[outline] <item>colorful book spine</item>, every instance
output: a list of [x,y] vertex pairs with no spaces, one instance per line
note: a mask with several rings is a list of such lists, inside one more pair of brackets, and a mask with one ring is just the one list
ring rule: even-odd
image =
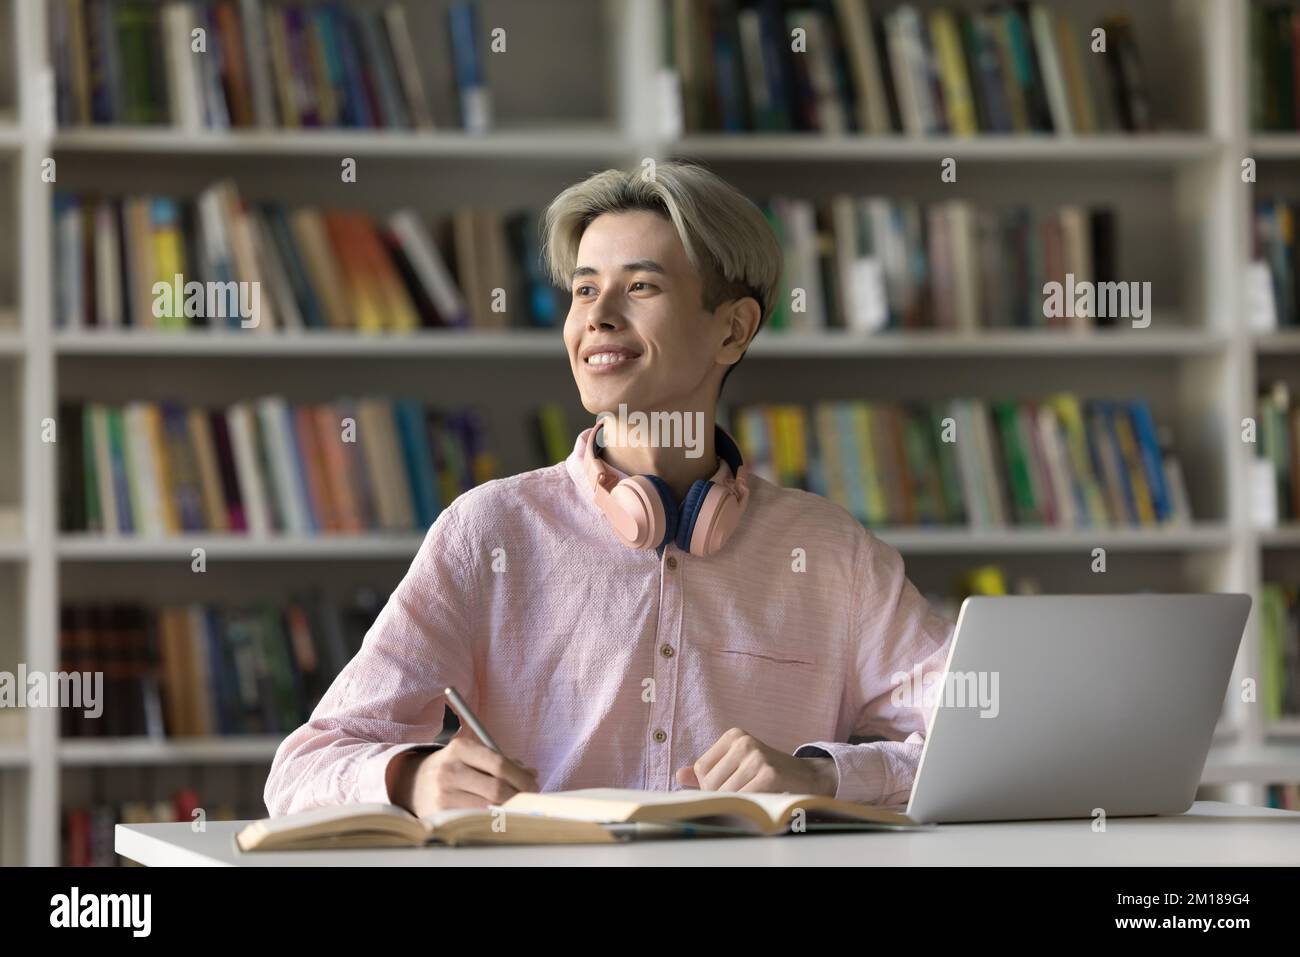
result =
[[[473,228],[459,236],[460,276],[454,274],[430,227],[414,210],[400,210],[383,220],[354,211],[244,204],[232,182],[224,181],[202,191],[194,201],[156,195],[126,197],[122,201],[58,192],[53,200],[56,287],[55,317],[59,327],[106,329],[150,327],[179,330],[220,327],[264,333],[325,330],[408,334],[436,328],[479,330],[512,327],[553,327],[561,316],[559,295],[541,271],[536,214],[527,210],[501,215],[465,207],[451,215],[456,222],[473,219]],[[508,289],[504,312],[487,309],[488,290]],[[464,287],[479,290],[477,312],[467,309]]]
[[1067,528],[1119,526],[1148,527],[1191,520],[1186,501],[1169,484],[1183,485],[1178,461],[1158,438],[1156,424],[1145,401],[1087,400],[1063,393],[1041,401],[956,399],[948,402],[903,403],[843,401],[815,403],[809,412],[790,404],[744,406],[732,411],[742,455],[758,475],[783,486],[809,488],[826,496],[869,526],[967,526],[977,528],[1040,526]]
[[207,531],[263,537],[274,534],[314,535],[427,529],[450,499],[499,474],[482,417],[469,408],[439,416],[416,400],[372,398],[315,404],[291,403],[281,397],[269,396],[216,409],[188,407],[176,402],[133,401],[121,407],[100,403],[64,402],[59,409],[60,427],[69,438],[60,444],[60,512],[63,531],[163,535]]

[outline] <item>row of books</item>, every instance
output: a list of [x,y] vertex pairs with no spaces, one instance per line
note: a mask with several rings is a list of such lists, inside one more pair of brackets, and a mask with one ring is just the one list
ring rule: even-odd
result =
[[1265,2],[1254,0],[1249,3],[1250,59],[1249,77],[1250,91],[1250,115],[1252,128],[1259,131],[1300,131],[1300,64],[1297,60],[1297,51],[1300,46],[1300,6],[1293,3]]
[[1284,522],[1300,521],[1300,405],[1285,382],[1277,381],[1258,397],[1256,448],[1258,459],[1266,464],[1272,478],[1271,488],[1257,488],[1255,505],[1261,525],[1273,525]]
[[266,811],[260,801],[241,809],[229,802],[211,803],[202,801],[197,790],[187,787],[176,790],[169,798],[151,801],[133,800],[114,803],[103,802],[64,808],[61,817],[61,841],[63,852],[63,867],[82,867],[139,866],[115,853],[114,829],[117,824],[135,824],[181,822],[193,824],[198,818],[194,812],[201,812],[204,821],[234,821],[263,815]]
[[[866,333],[889,329],[933,328],[965,331],[981,328],[1016,327],[1085,328],[1114,325],[1123,309],[1096,294],[1083,299],[1075,292],[1117,280],[1117,223],[1114,209],[1065,206],[1049,211],[1026,207],[986,208],[961,199],[929,203],[839,194],[824,202],[774,196],[765,211],[782,245],[785,261],[781,297],[770,318],[771,329],[801,332],[841,328]],[[1048,282],[1060,283],[1059,303],[1046,296]]]
[[1131,23],[1125,16],[1110,16],[1095,25],[1105,34],[1078,29],[1071,19],[1043,3],[1001,3],[980,11],[903,4],[885,13],[865,0],[821,0],[793,5],[777,0],[698,2],[690,0],[664,0],[668,20],[665,60],[680,78],[680,100],[667,107],[688,131],[814,131],[832,135],[853,132],[878,134],[1081,133],[1152,130],[1151,105]]
[[1300,717],[1300,586],[1267,581],[1260,586],[1260,668],[1259,699],[1265,720],[1276,720],[1283,717]]
[[737,407],[731,418],[744,458],[759,474],[779,484],[808,490],[829,498],[869,526],[966,526],[976,528],[1043,526],[1072,528],[1149,527],[1192,520],[1182,470],[1165,434],[1158,430],[1145,399],[1082,401],[1072,394],[1058,394],[1039,401],[956,399],[947,401],[899,403],[854,401],[820,402],[808,409],[795,403]]
[[363,586],[341,600],[316,589],[277,605],[267,602],[236,606],[195,603],[154,606],[123,602],[64,603],[60,620],[60,669],[69,672],[103,671],[105,677],[104,712],[99,718],[87,718],[81,708],[61,708],[62,734],[66,738],[142,736],[156,739],[249,734],[286,734],[305,721],[332,681],[360,647],[365,634],[383,607],[386,596]]
[[1300,811],[1300,784],[1278,784],[1267,787],[1266,806],[1275,808]]
[[1300,222],[1300,203],[1278,198],[1266,198],[1256,201],[1253,229],[1253,260],[1267,265],[1271,282],[1271,300],[1264,305],[1266,316],[1255,323],[1261,330],[1279,327],[1300,327],[1300,246],[1297,237],[1297,229]]
[[408,207],[378,218],[354,210],[301,208],[243,201],[233,183],[223,179],[189,200],[159,195],[111,197],[57,192],[54,199],[54,252],[56,323],[61,328],[233,328],[266,333],[282,330],[323,329],[378,333],[444,327],[481,329],[555,325],[562,312],[558,292],[541,273],[536,213],[460,206],[431,231],[418,213]]
[[[541,270],[537,213],[460,207],[433,232],[411,208],[378,219],[352,211],[245,203],[231,182],[222,180],[190,202],[167,196],[103,197],[58,192],[55,198],[56,319],[60,329],[188,328],[405,332],[444,327],[481,330],[557,326],[565,309],[564,297]],[[842,328],[865,333],[902,328],[1087,327],[1113,325],[1118,317],[1103,296],[1083,305],[1073,290],[1116,280],[1117,224],[1114,209],[1071,205],[1045,211],[1023,206],[987,209],[961,199],[931,203],[839,194],[823,202],[776,195],[763,207],[786,257],[782,293],[770,319],[770,329],[800,332]],[[1061,309],[1048,309],[1048,282],[1061,283]]]
[[74,401],[59,404],[59,487],[62,530],[153,537],[201,531],[265,536],[271,534],[308,535],[422,531],[434,522],[442,507],[464,491],[495,476],[497,468],[480,414],[471,408],[442,413],[411,398],[351,397],[320,403],[291,403],[281,396],[265,396],[214,408],[175,402],[130,401],[122,405]]
[[[57,80],[57,115],[61,125],[110,124],[167,124],[189,129],[346,127],[350,128],[433,129],[435,124],[421,74],[422,62],[432,51],[416,48],[403,5],[394,2],[381,7],[334,3],[265,2],[258,0],[173,0],[161,4],[136,0],[53,0],[49,6],[51,57]],[[447,9],[450,48],[464,128],[479,133],[491,123],[490,97],[484,83],[475,2],[457,0]]]

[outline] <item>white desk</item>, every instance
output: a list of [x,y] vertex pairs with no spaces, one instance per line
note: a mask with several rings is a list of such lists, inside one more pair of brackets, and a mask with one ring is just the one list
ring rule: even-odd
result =
[[232,836],[248,822],[208,822],[205,833],[195,833],[188,822],[116,826],[115,852],[148,866],[525,866],[529,865],[626,866],[687,865],[776,866],[837,865],[1204,865],[1209,866],[1300,865],[1300,812],[1199,801],[1187,814],[1173,817],[1109,819],[1105,833],[1093,833],[1090,820],[945,825],[924,833],[873,832],[789,835],[776,838],[745,838],[658,840],[614,845],[522,846],[240,853]]

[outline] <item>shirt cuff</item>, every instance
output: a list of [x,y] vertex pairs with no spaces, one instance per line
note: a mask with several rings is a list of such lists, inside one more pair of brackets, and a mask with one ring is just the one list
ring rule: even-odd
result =
[[890,791],[887,770],[880,750],[869,744],[850,744],[843,742],[814,742],[798,746],[793,755],[797,757],[829,756],[834,761],[838,778],[835,799],[877,805]]
[[387,788],[387,774],[390,763],[399,755],[412,750],[431,753],[442,748],[442,744],[409,743],[393,746],[367,759],[362,766],[356,791],[358,803],[380,803],[391,804],[395,803]]

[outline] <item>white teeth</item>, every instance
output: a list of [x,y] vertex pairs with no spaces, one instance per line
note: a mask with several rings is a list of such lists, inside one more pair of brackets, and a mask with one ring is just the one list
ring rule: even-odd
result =
[[623,361],[632,357],[619,353],[611,353],[599,353],[589,356],[586,361],[589,365],[604,365],[611,364]]

